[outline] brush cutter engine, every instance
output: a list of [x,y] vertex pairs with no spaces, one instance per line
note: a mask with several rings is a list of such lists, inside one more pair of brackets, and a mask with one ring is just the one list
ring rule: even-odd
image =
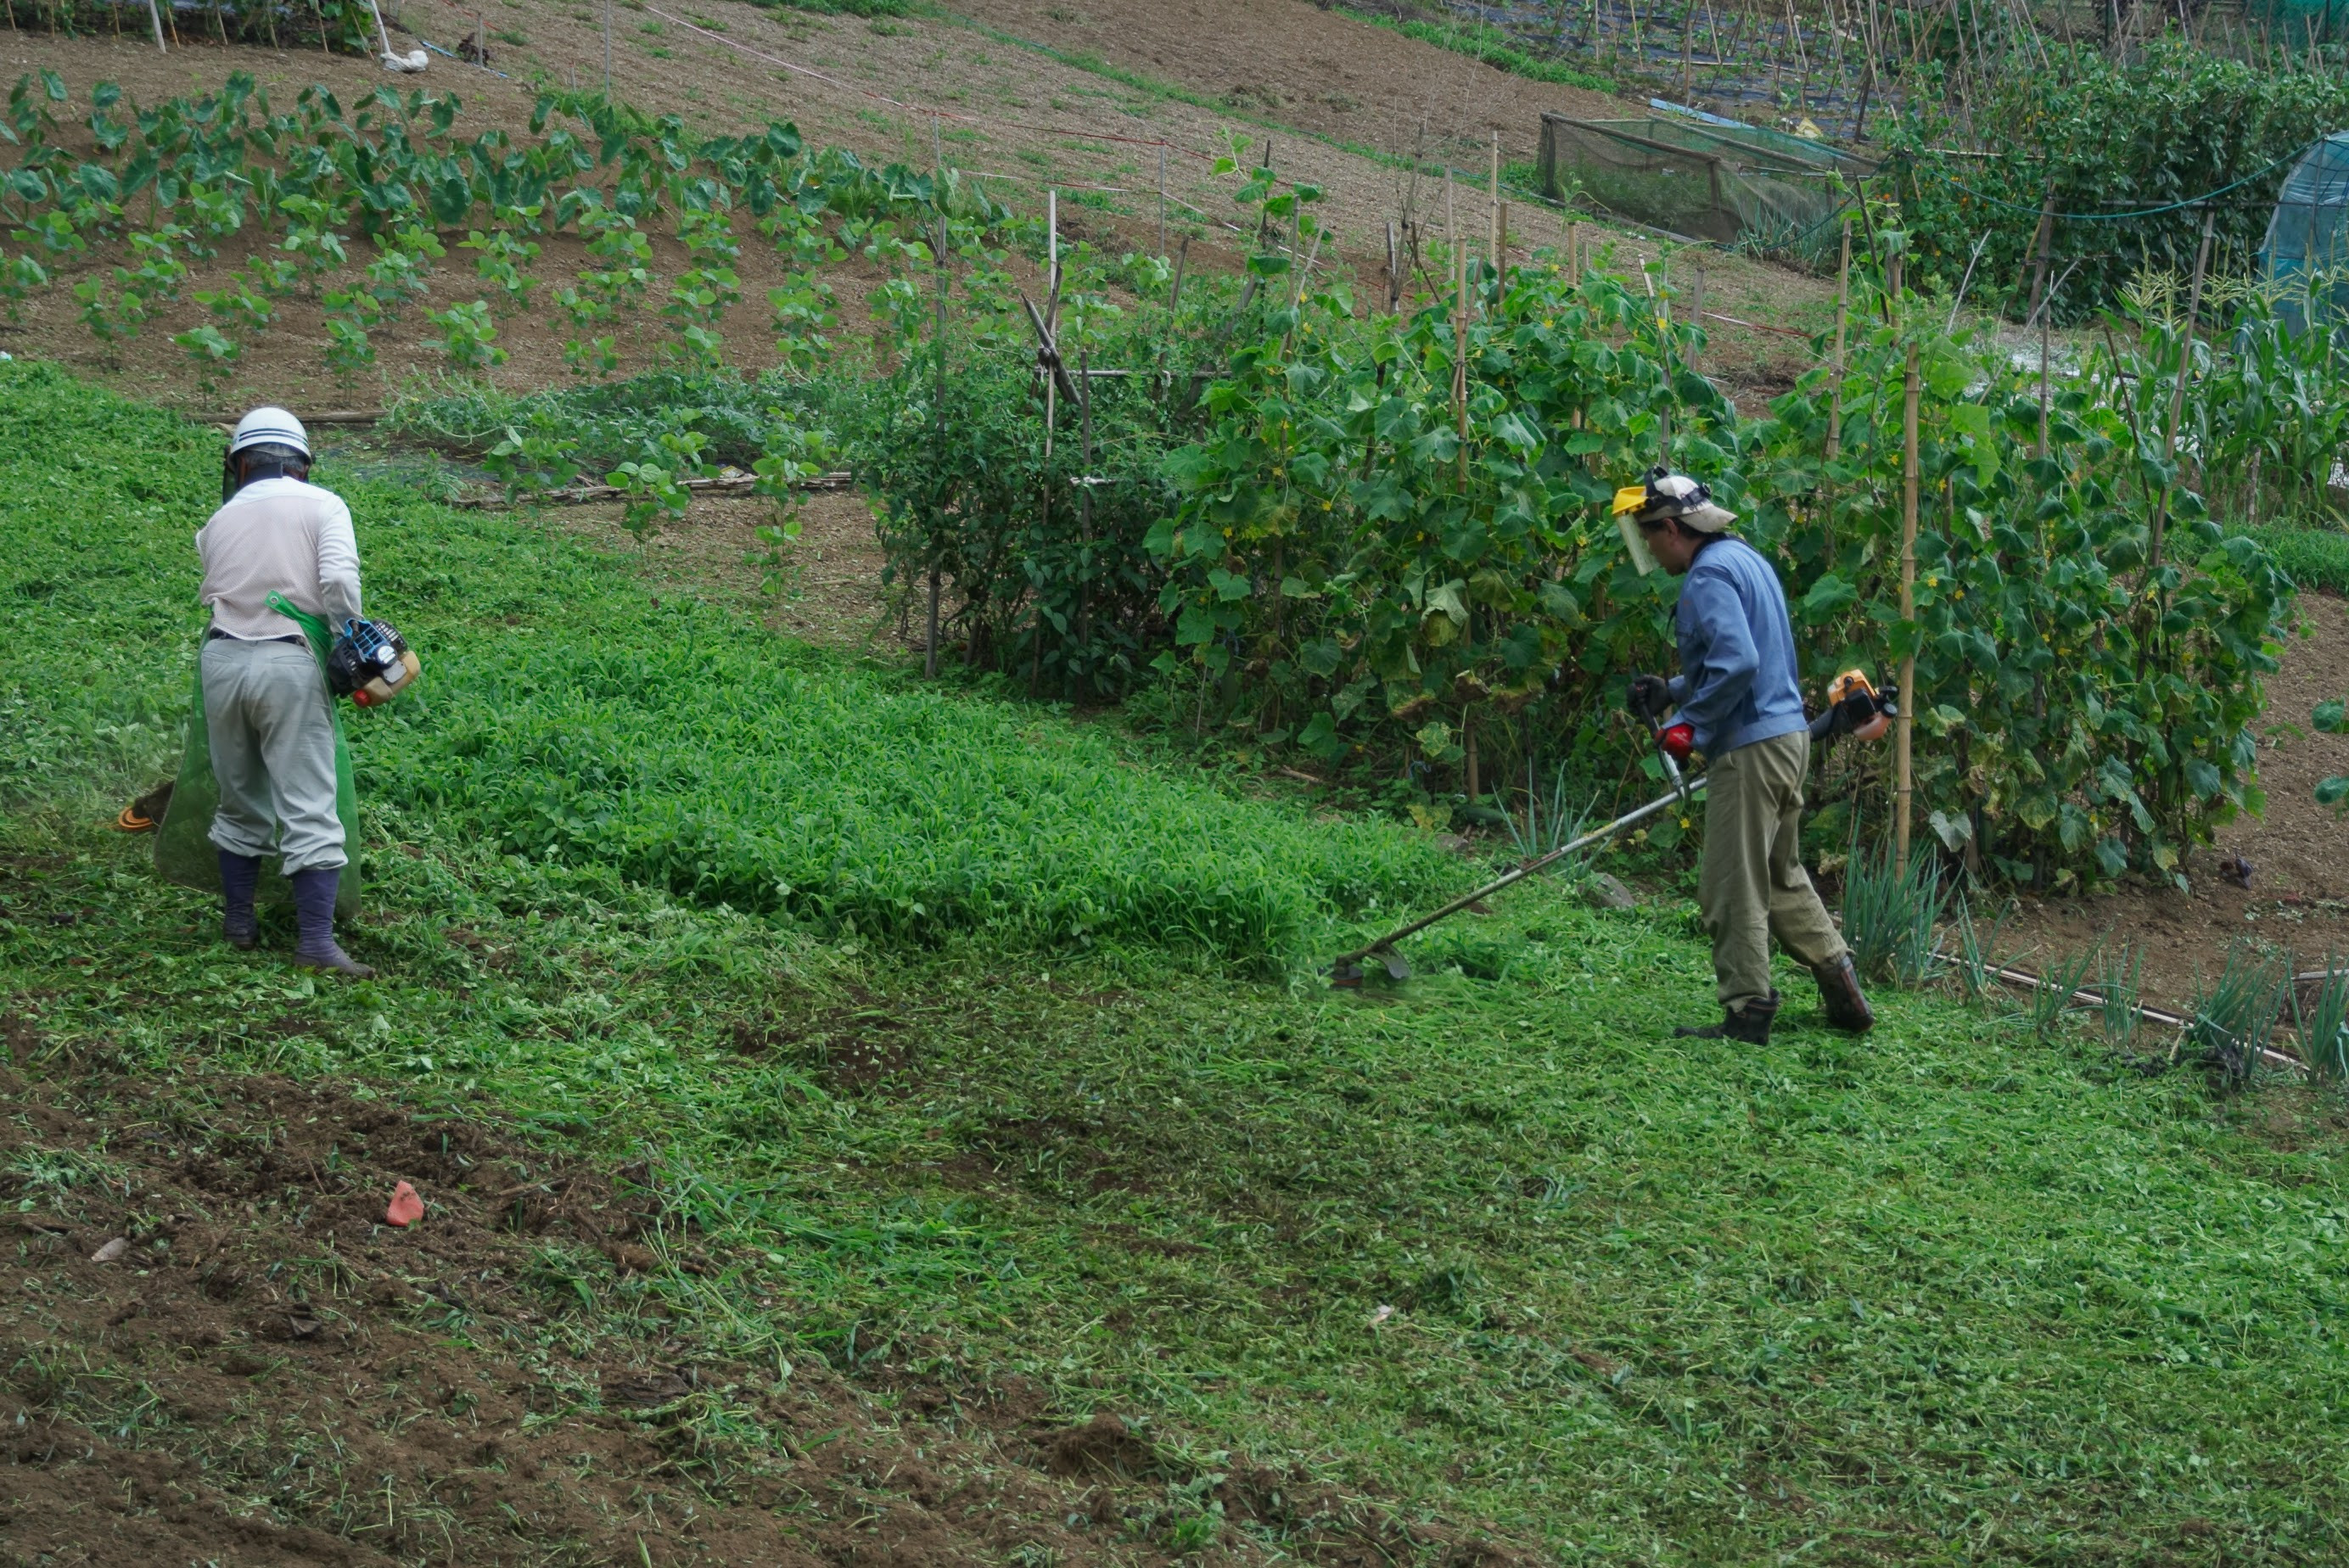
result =
[[329,688],[336,696],[348,696],[360,707],[386,705],[403,692],[420,672],[419,659],[388,622],[356,618],[348,622],[329,652],[326,668]]
[[1881,738],[1899,712],[1897,689],[1888,687],[1879,692],[1861,671],[1856,668],[1841,673],[1828,686],[1825,710],[1809,723],[1813,741],[1822,743],[1842,734],[1866,742]]

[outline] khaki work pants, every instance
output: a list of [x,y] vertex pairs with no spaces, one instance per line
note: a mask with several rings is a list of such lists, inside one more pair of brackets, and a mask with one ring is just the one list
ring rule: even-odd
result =
[[207,638],[200,656],[206,722],[219,807],[209,837],[215,847],[247,857],[281,853],[285,876],[308,869],[338,868],[347,863],[344,829],[336,812],[336,776],[331,699],[318,661],[306,644]]
[[1741,747],[1713,760],[1707,769],[1705,834],[1699,888],[1701,915],[1712,940],[1719,997],[1725,1009],[1735,1010],[1773,993],[1768,940],[1774,935],[1795,960],[1811,968],[1834,961],[1847,950],[1798,859],[1798,828],[1810,747],[1808,733],[1799,731]]

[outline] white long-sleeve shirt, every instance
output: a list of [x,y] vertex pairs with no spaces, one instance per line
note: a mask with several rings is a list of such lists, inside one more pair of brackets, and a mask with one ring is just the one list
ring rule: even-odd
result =
[[341,499],[327,490],[287,477],[274,477],[246,485],[217,511],[194,538],[203,570],[201,601],[212,610],[213,627],[235,638],[255,640],[301,634],[300,625],[266,606],[272,592],[336,626],[362,614],[359,562],[350,511]]

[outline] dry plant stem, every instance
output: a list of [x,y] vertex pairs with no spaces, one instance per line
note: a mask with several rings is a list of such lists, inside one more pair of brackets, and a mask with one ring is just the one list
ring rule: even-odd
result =
[[1851,224],[1847,217],[1843,221],[1837,289],[1837,309],[1830,370],[1830,388],[1827,431],[1824,451],[1826,460],[1832,461],[1839,455],[1841,438],[1841,395],[1844,374],[1848,316]]
[[[2187,382],[2192,371],[2192,360],[2199,307],[2212,241],[2216,209],[2207,209],[2189,292],[2189,301],[2180,349],[2180,363],[2173,390],[2165,435],[2165,467],[2175,466],[2178,437]],[[2151,523],[2145,581],[2151,583],[2160,567],[2171,485],[2166,479]]]
[[[1919,417],[1920,385],[1918,346],[1912,342],[1908,349],[1903,385],[1903,503],[1900,569],[1899,611],[1903,624],[1914,623],[1914,587],[1919,506]],[[1910,845],[1913,784],[1913,738],[1915,656],[1913,652],[1904,655],[1899,664],[1899,710],[1896,738],[1897,856],[1906,865]]]

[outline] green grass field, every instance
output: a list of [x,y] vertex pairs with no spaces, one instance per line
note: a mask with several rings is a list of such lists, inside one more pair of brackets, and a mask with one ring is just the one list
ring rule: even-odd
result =
[[203,899],[152,879],[144,841],[102,825],[172,752],[196,614],[191,533],[214,496],[215,438],[21,364],[0,372],[0,1006],[36,1020],[47,1054],[100,1048],[148,1075],[359,1078],[413,1103],[502,1120],[582,1160],[647,1162],[670,1207],[729,1261],[722,1274],[625,1281],[585,1259],[578,1286],[673,1344],[823,1358],[878,1387],[1026,1377],[1061,1418],[1115,1409],[1184,1461],[1150,1539],[1204,1546],[1226,1531],[1198,1479],[1252,1464],[1359,1491],[1409,1517],[1485,1523],[1542,1560],[1576,1563],[2320,1563],[2349,1555],[2349,1196],[2333,1104],[2281,1088],[2228,1100],[2184,1071],[2148,1078],[2086,1035],[2048,1042],[1936,995],[1893,995],[1864,1043],[1821,1031],[1799,981],[1776,1041],[1760,1052],[1666,1037],[1710,1006],[1706,954],[1682,908],[1593,913],[1542,883],[1414,949],[1423,977],[1396,989],[1332,994],[1305,972],[1316,947],[1463,874],[1399,829],[1337,824],[1214,789],[1040,712],[949,696],[770,637],[732,605],[654,605],[630,555],[597,556],[538,524],[355,490],[371,604],[419,643],[429,702],[358,724],[371,885],[357,946],[385,977],[335,988],[216,943]]

